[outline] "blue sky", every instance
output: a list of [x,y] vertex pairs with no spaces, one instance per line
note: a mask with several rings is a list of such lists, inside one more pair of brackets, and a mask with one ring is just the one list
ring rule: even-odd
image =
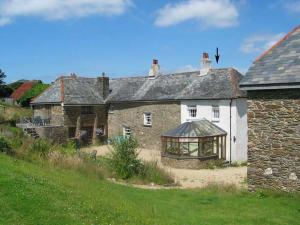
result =
[[60,75],[74,73],[83,76],[95,77],[105,71],[110,77],[117,77],[141,75],[147,74],[153,58],[157,58],[163,72],[169,72],[199,69],[202,52],[208,52],[212,59],[217,46],[220,50],[221,58],[219,64],[214,63],[213,67],[235,67],[244,73],[249,67],[254,59],[273,43],[299,24],[300,14],[300,0],[157,0],[153,1],[135,0],[0,0],[0,68],[7,73],[7,83],[20,79],[40,79],[46,82],[50,82]]

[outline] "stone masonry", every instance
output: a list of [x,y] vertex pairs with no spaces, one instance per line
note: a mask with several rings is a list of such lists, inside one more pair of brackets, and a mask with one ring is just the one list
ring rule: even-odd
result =
[[[161,134],[166,131],[174,128],[180,124],[180,119],[181,115],[180,110],[180,102],[174,102],[138,103],[133,103],[119,103],[111,104],[109,113],[108,114],[108,137],[111,138],[119,135],[123,135],[123,126],[130,127],[132,131],[132,135],[137,138],[141,147],[146,148],[160,150],[161,141],[160,143]],[[144,126],[144,112],[148,112],[152,113],[152,127]]]
[[300,89],[289,89],[291,90],[248,91],[249,100],[248,103],[248,125],[249,129],[248,160],[249,164],[248,169],[248,181],[249,189],[253,190],[257,188],[267,188],[286,191],[300,191]]

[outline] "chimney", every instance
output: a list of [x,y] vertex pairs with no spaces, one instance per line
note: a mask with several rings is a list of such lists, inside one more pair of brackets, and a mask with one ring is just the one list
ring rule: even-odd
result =
[[158,75],[159,75],[160,71],[159,72],[160,68],[160,65],[159,67],[158,61],[157,59],[153,59],[153,62],[151,67],[149,71],[149,75],[150,77],[154,77]]
[[70,76],[71,78],[76,79],[77,77],[78,76],[74,73],[71,73]]
[[109,77],[106,76],[103,72],[101,76],[97,78],[97,84],[99,88],[100,89],[98,89],[100,93],[104,100],[108,97],[109,93]]
[[205,52],[204,51],[203,56],[201,64],[202,62],[202,66],[200,70],[200,76],[202,76],[207,75],[207,74],[211,68],[211,60],[209,60],[209,54]]

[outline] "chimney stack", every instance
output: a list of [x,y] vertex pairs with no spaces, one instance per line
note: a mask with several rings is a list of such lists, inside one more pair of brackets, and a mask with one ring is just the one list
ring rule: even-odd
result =
[[99,89],[98,89],[100,93],[104,100],[105,99],[108,97],[109,93],[109,77],[104,73],[102,73],[100,77],[97,78],[97,84]]
[[158,61],[157,59],[153,59],[152,65],[150,69],[149,74],[150,77],[154,77],[158,75],[159,75],[160,65],[159,67]]
[[200,71],[200,76],[202,76],[207,75],[207,74],[211,68],[211,60],[209,60],[209,54],[205,52],[203,54],[202,63],[201,61],[202,65]]

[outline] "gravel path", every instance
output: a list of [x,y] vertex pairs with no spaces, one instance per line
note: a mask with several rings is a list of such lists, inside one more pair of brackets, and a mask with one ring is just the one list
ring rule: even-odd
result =
[[[139,149],[140,154],[139,155],[140,158],[147,161],[157,161],[159,165],[174,176],[176,182],[177,182],[184,188],[198,188],[204,187],[208,185],[214,184],[219,185],[230,185],[232,184],[238,187],[245,187],[245,182],[247,174],[247,167],[231,167],[219,169],[203,169],[199,170],[185,169],[178,169],[165,166],[161,164],[160,156],[160,152],[156,150],[143,149]],[[81,149],[84,151],[90,152],[97,149],[97,155],[104,155],[109,153],[111,147],[107,145],[103,145],[105,146],[100,146]]]

